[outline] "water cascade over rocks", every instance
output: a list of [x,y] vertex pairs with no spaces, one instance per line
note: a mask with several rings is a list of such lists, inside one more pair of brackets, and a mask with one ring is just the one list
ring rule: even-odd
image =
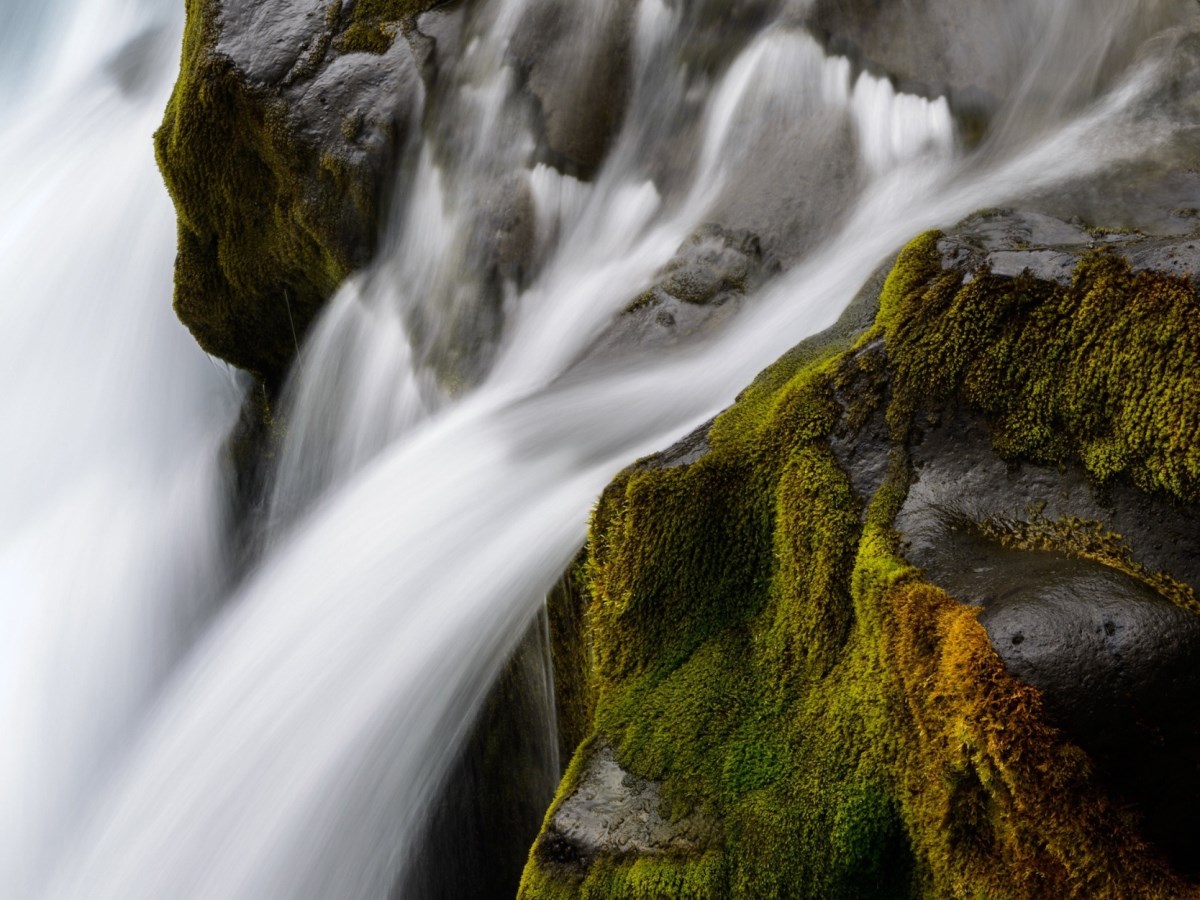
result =
[[[550,695],[542,609],[546,596],[584,543],[590,507],[616,471],[711,420],[766,364],[835,321],[863,286],[910,237],[987,207],[1018,206],[1166,230],[1200,185],[1183,177],[1161,203],[1154,192],[1188,151],[1188,108],[1178,59],[1196,11],[1184,0],[885,4],[823,2],[586,2],[483,0],[405,11],[381,26],[340,3],[228,0],[189,3],[188,14],[221,25],[211,76],[245,107],[262,102],[299,185],[294,211],[223,232],[186,205],[220,177],[182,186],[177,160],[226,149],[182,146],[188,132],[160,132],[160,157],[180,210],[179,314],[205,347],[255,372],[256,380],[204,355],[169,310],[176,229],[150,143],[176,72],[184,10],[173,0],[64,0],[0,13],[0,274],[0,354],[10,371],[0,395],[7,436],[0,496],[0,894],[14,897],[103,900],[435,897],[455,883],[502,896],[517,886],[482,873],[454,882],[470,851],[428,838],[437,809],[459,809],[463,751],[507,663],[522,695]],[[541,811],[561,774],[550,702],[517,725]],[[301,221],[312,242],[294,259],[253,231]],[[231,326],[219,332],[195,285],[208,264]],[[330,266],[302,284],[287,267],[310,253]],[[243,265],[227,242],[240,233],[262,253]],[[1146,190],[1097,191],[1115,173]],[[182,86],[170,115],[187,116]],[[278,290],[254,278],[281,271]]]

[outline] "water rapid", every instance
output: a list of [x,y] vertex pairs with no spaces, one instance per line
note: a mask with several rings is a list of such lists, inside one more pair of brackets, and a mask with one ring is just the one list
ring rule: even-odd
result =
[[[0,119],[0,275],[0,356],[8,366],[0,407],[9,432],[0,495],[0,878],[4,896],[99,900],[386,898],[414,864],[412,854],[478,708],[583,539],[591,503],[620,467],[671,442],[720,411],[767,363],[835,320],[871,272],[913,234],[1141,156],[1173,135],[1147,126],[1138,104],[1159,84],[1163,63],[1141,41],[1178,15],[1166,2],[1097,2],[1088,29],[1066,28],[1065,3],[1012,4],[1014,76],[990,138],[969,147],[945,97],[912,94],[824,49],[787,8],[750,36],[714,78],[697,78],[682,61],[691,33],[685,5],[643,0],[636,4],[628,113],[597,175],[584,181],[535,159],[536,129],[509,58],[529,5],[523,0],[474,3],[428,134],[413,143],[379,259],[342,286],[303,346],[282,400],[286,428],[264,496],[251,571],[239,572],[222,447],[248,384],[200,352],[170,314],[173,214],[155,171],[149,138],[170,89],[182,21],[178,2],[64,1],[1,14]],[[779,234],[776,274],[709,340],[608,356],[594,351],[615,316],[654,280],[691,233],[714,219]],[[490,280],[480,261],[476,197],[502,183],[529,191],[536,214],[536,272]],[[587,3],[579,14],[576,57],[610,24],[604,4]]]

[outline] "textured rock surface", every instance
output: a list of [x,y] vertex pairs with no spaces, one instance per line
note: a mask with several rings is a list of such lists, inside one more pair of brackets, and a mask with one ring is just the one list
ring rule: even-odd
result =
[[[1187,22],[1195,13],[1189,2],[1166,0],[1135,10],[1124,3],[1065,0],[1054,5],[1016,0],[1001,4],[980,0],[816,0],[807,6],[804,21],[832,52],[845,54],[863,68],[892,78],[900,89],[929,96],[946,96],[964,124],[982,126],[999,113],[1003,129],[1005,108],[1017,104],[1038,104],[1042,112],[1025,111],[1025,119],[1049,121],[1069,110],[1081,107],[1131,59],[1144,39],[1172,25]],[[1107,57],[1081,59],[1070,51],[1081,30],[1108,36]],[[1042,49],[1036,55],[1025,52],[1036,45]]]
[[511,658],[456,757],[433,813],[415,847],[405,848],[413,855],[404,880],[392,888],[391,898],[470,898],[474,900],[511,900],[517,889],[526,850],[538,830],[560,773],[553,720],[545,713],[551,708],[550,677],[544,622],[535,621]]
[[541,851],[546,859],[558,864],[584,869],[598,856],[693,854],[704,850],[713,841],[714,825],[697,814],[668,820],[665,816],[658,785],[626,772],[616,760],[611,747],[601,743],[589,755],[574,787],[558,806],[546,824]]
[[663,350],[696,342],[715,333],[738,312],[744,299],[779,270],[778,262],[764,253],[756,235],[746,231],[734,231],[711,224],[701,227],[683,243],[672,260],[659,272],[654,284],[630,303],[582,357],[581,363],[592,361],[615,362],[634,354]]
[[[876,277],[834,332],[800,346],[758,377],[731,408],[681,443],[622,472],[599,501],[580,578],[591,596],[586,613],[595,732],[614,755],[598,771],[593,742],[578,751],[525,870],[523,897],[640,897],[1195,896],[1199,856],[1191,845],[1200,801],[1200,732],[1191,713],[1200,697],[1200,621],[1195,547],[1200,536],[1200,398],[1190,371],[1200,347],[1200,304],[1193,279],[1193,235],[1154,238],[1093,228],[1032,213],[988,211],[943,234],[923,235],[900,255],[882,287]],[[701,809],[714,834],[703,848],[660,854],[608,822],[639,806],[648,783],[674,823]]]
[[278,383],[315,314],[342,278],[369,260],[376,244],[381,208],[399,152],[422,113],[424,91],[409,43],[396,35],[418,4],[363,2],[345,8],[340,0],[293,0],[260,4],[241,0],[193,0],[189,4],[181,74],[155,142],[159,161],[180,218],[175,303],[179,316],[207,351]]
[[548,149],[556,163],[565,170],[585,176],[594,173],[619,128],[629,89],[629,53],[634,5],[626,0],[602,4],[566,4],[552,0],[533,0],[526,9],[512,49],[513,57],[525,78],[527,88],[540,107]]
[[1084,256],[1098,248],[1108,248],[1129,263],[1133,271],[1152,271],[1197,279],[1200,275],[1200,240],[1194,232],[1178,235],[1152,236],[1133,231],[1114,231],[1090,229],[1080,222],[1069,222],[1041,213],[997,209],[973,215],[942,238],[937,245],[945,267],[969,274],[983,267],[995,275],[1013,277],[1027,272],[1036,279],[1061,284],[1070,283],[1077,265]]
[[980,531],[979,523],[1001,521],[1010,529],[1029,520],[1091,522],[1107,533],[1121,536],[1138,565],[1151,572],[1167,572],[1195,591],[1200,585],[1196,548],[1200,545],[1200,516],[1196,509],[1116,483],[1101,490],[1077,469],[1062,470],[1003,460],[996,455],[983,422],[957,417],[928,431],[913,449],[915,481],[896,520],[908,559],[925,570],[931,580],[964,602],[982,607],[981,620],[996,651],[1014,675],[1043,691],[1049,716],[1088,752],[1116,794],[1143,812],[1145,833],[1189,871],[1196,865],[1188,836],[1196,825],[1195,803],[1200,796],[1200,725],[1183,712],[1200,704],[1200,614],[1172,603],[1145,582],[1110,566],[1050,550],[1013,549]]
[[1013,79],[1019,61],[997,49],[1027,44],[1027,34],[1008,34],[1018,25],[1006,6],[981,0],[959,0],[953,3],[926,2],[831,0],[818,0],[813,5],[809,21],[815,33],[822,37],[833,52],[844,53],[873,69],[896,78],[901,89],[938,96],[947,94],[956,100],[994,108]]

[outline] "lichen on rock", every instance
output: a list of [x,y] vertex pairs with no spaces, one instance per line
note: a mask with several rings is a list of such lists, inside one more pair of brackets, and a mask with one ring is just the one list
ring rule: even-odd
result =
[[[1192,281],[1173,272],[1133,269],[1149,243],[1129,234],[1115,243],[1094,229],[995,212],[1009,223],[1006,241],[1035,226],[1062,239],[1048,250],[1069,260],[1070,278],[988,271],[989,255],[1007,248],[979,237],[979,218],[950,233],[923,235],[901,254],[880,291],[873,324],[802,345],[766,371],[683,452],[652,457],[624,471],[597,502],[581,577],[586,583],[594,734],[578,751],[526,866],[522,897],[1104,897],[1196,895],[1197,854],[1188,847],[1198,795],[1187,772],[1200,762],[1200,736],[1188,723],[1196,679],[1164,677],[1200,658],[1194,607],[1200,391],[1187,363],[1200,347],[1200,304]],[[614,764],[636,784],[654,784],[653,821],[713,823],[708,841],[696,846],[646,849],[564,840],[561,818],[578,806],[599,747],[611,748]],[[1077,628],[1081,617],[1045,611],[1078,588],[1105,590],[1097,609],[1146,635],[1163,624],[1178,640],[1130,641],[1125,667],[1101,634],[1060,670],[1066,693],[1012,655],[1015,615],[1048,630]],[[1065,714],[1072,695],[1134,697],[1124,671],[1159,686],[1158,725],[1118,746],[1095,741],[1096,721]],[[970,552],[925,553],[951,523],[985,544],[994,579],[983,596],[974,586]],[[1158,786],[1121,774],[1149,762],[1186,795],[1165,806]],[[1004,616],[986,612],[993,593],[1025,591]],[[949,464],[967,434],[977,435],[966,474]],[[1029,555],[1030,566],[998,564],[1007,553]],[[1163,733],[1180,743],[1165,756],[1154,742]]]

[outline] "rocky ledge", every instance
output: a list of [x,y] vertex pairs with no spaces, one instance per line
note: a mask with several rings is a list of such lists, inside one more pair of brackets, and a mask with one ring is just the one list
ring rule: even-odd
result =
[[[1197,234],[1167,236],[1098,229],[1036,213],[992,210],[910,244],[881,286],[865,291],[838,328],[799,347],[761,375],[736,404],[683,444],[628,468],[600,498],[579,580],[583,581],[593,738],[580,748],[525,869],[522,897],[1197,896],[1200,859],[1190,840],[1200,806],[1200,732],[1189,712],[1200,698],[1200,563],[1200,395],[1190,371],[1200,349]],[[699,820],[704,840],[685,840]]]
[[189,5],[180,76],[155,141],[158,159],[179,216],[175,311],[205,350],[278,384],[321,305],[348,274],[369,260],[375,248],[385,187],[403,146],[423,115],[424,88],[412,50],[400,35],[421,9],[420,1],[291,0],[266,4],[223,0],[193,0]]

